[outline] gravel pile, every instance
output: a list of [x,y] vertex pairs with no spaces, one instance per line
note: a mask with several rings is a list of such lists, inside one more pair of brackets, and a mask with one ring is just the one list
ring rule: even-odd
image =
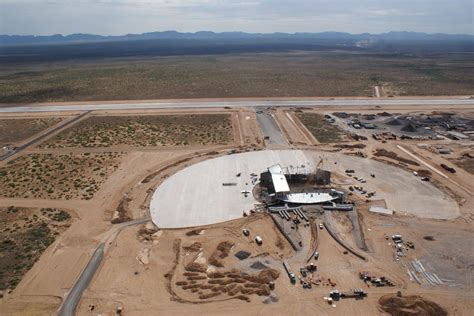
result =
[[248,258],[251,254],[250,252],[244,251],[240,251],[236,253],[235,252],[235,256],[240,260],[243,260]]
[[259,261],[254,262],[252,265],[250,265],[251,268],[259,270],[267,269],[269,267],[267,266],[261,262]]
[[408,123],[408,124],[404,126],[401,130],[405,132],[409,132],[412,133],[417,131],[417,127],[413,124],[412,123]]
[[394,119],[393,119],[387,122],[388,125],[397,126],[399,126],[403,124],[403,122],[397,118],[396,118]]

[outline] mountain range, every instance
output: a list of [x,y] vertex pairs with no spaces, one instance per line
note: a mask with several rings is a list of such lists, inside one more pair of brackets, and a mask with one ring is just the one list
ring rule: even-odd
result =
[[164,31],[162,32],[153,32],[138,34],[130,34],[114,36],[107,36],[78,33],[64,36],[60,34],[44,36],[24,35],[0,35],[0,46],[35,45],[85,43],[112,42],[139,40],[260,40],[264,39],[269,40],[281,40],[290,41],[294,40],[337,41],[341,41],[361,44],[382,41],[414,41],[467,42],[474,42],[474,35],[458,34],[444,34],[440,33],[432,34],[416,32],[390,32],[378,34],[371,34],[367,33],[355,34],[340,32],[298,33],[261,33],[227,32],[217,33],[209,31],[203,31],[192,33],[185,33],[174,31]]

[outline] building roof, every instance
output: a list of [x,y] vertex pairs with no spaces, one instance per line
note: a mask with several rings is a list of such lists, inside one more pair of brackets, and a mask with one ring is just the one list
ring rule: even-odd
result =
[[282,169],[280,165],[277,164],[270,167],[268,169],[271,175],[274,188],[274,189],[276,193],[285,192],[290,192],[290,189],[285,176]]
[[302,204],[315,204],[327,202],[334,200],[338,197],[333,196],[328,193],[320,192],[309,192],[307,193],[293,193],[287,194],[283,200],[284,202]]

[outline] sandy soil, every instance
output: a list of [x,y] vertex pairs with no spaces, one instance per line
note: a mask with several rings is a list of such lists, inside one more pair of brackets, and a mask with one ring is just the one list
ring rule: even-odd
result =
[[292,112],[279,109],[275,109],[275,118],[278,122],[280,127],[284,133],[290,144],[297,145],[316,145],[320,143],[317,140]]
[[[361,301],[349,299],[336,302],[337,307],[333,308],[322,299],[333,287],[320,285],[310,290],[303,289],[300,284],[291,285],[281,265],[280,256],[286,257],[296,274],[308,255],[307,250],[294,254],[271,223],[263,218],[247,218],[208,227],[202,236],[186,236],[187,230],[164,230],[148,241],[139,236],[140,227],[129,227],[123,230],[109,246],[104,261],[79,305],[78,314],[89,314],[89,304],[95,305],[94,313],[112,314],[117,306],[123,306],[124,312],[130,315],[166,314],[187,315],[194,313],[241,315],[246,314],[302,315],[311,314],[377,315],[382,313],[378,307],[379,296],[400,290],[404,294],[415,294],[423,296],[441,305],[451,314],[469,315],[473,307],[471,253],[473,234],[473,197],[465,189],[472,190],[472,175],[465,172],[458,172],[447,179],[433,174],[434,184],[459,202],[461,217],[451,220],[434,220],[422,219],[409,215],[397,215],[390,217],[370,213],[361,207],[361,223],[369,251],[363,254],[369,258],[367,262],[349,254],[323,230],[319,234],[318,276],[332,279],[340,291],[361,287],[369,293],[367,298]],[[85,265],[100,240],[109,235],[114,226],[110,223],[124,195],[131,198],[127,211],[131,219],[148,215],[149,200],[153,191],[164,179],[191,164],[224,154],[229,150],[243,145],[243,149],[261,148],[262,135],[255,121],[255,111],[247,109],[238,110],[235,121],[236,144],[218,147],[144,148],[119,147],[112,149],[124,152],[120,166],[108,179],[92,200],[84,201],[78,200],[0,199],[0,206],[37,207],[51,207],[65,209],[75,216],[73,223],[45,252],[12,293],[6,294],[0,301],[0,310],[7,315],[46,315],[53,314]],[[185,246],[200,239],[208,253],[223,239],[235,240],[238,246],[231,251],[246,249],[256,253],[269,253],[258,259],[281,271],[274,293],[280,301],[272,304],[262,304],[264,298],[252,294],[250,303],[238,300],[201,304],[181,303],[171,296],[165,276],[175,265],[176,252],[173,246],[177,239]],[[414,258],[421,260],[441,277],[455,281],[456,286],[425,287],[410,280],[403,265]],[[415,243],[415,249],[408,251],[409,256],[399,261],[393,261],[393,250],[384,236],[399,233]],[[294,147],[307,149],[315,147],[289,119],[283,118],[279,122],[287,138],[293,141]],[[387,276],[397,284],[395,288],[369,288],[357,277],[358,271],[369,271],[374,274]],[[428,163],[435,165],[447,160],[418,147],[416,142],[401,142],[402,145]],[[244,239],[240,232],[243,226],[249,226],[251,230],[263,235],[264,245],[260,248]],[[362,151],[369,156],[374,149],[383,146],[395,152],[397,143],[383,144],[369,141]],[[232,255],[224,262],[228,268],[248,269],[247,260],[237,262]],[[350,226],[342,217],[340,223],[345,239],[352,245]],[[410,112],[409,106],[382,109],[387,111]],[[70,112],[50,114],[35,114],[35,116],[64,116]],[[318,149],[336,151],[331,145],[318,145]],[[441,105],[416,109],[445,109]],[[317,110],[322,113],[335,111],[330,107]],[[309,228],[304,228],[302,234],[307,237],[311,235]],[[4,114],[10,117],[27,117],[30,115]],[[434,241],[424,240],[425,236],[434,236]],[[138,255],[145,261],[146,265],[137,260]],[[40,151],[35,147],[24,152]],[[152,114],[161,112],[154,110],[144,112]],[[368,107],[375,112],[381,112],[378,108]],[[200,109],[187,112],[201,112],[207,110]],[[105,150],[98,147],[90,152]],[[357,150],[338,150],[349,153]],[[284,112],[277,111],[277,119]],[[133,111],[121,111],[126,115]],[[281,250],[276,244],[284,244]],[[458,106],[457,110],[468,110]],[[359,112],[366,109],[352,109]]]

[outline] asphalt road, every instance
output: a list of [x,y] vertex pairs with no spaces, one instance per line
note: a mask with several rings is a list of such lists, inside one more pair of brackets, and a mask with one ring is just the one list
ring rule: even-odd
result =
[[81,298],[84,291],[88,286],[101,262],[103,258],[104,254],[105,243],[101,242],[88,263],[80,277],[75,284],[65,300],[59,312],[58,316],[71,316],[75,314],[75,310]]
[[166,101],[144,102],[128,102],[124,103],[110,102],[61,105],[48,105],[36,104],[16,106],[0,106],[0,113],[37,112],[68,111],[109,110],[150,109],[196,108],[231,107],[252,107],[256,106],[269,107],[269,106],[276,107],[290,106],[295,107],[344,106],[371,106],[410,105],[414,106],[427,105],[470,105],[474,106],[474,100],[467,97],[454,97],[450,98],[445,97],[441,98],[395,98],[381,99],[375,98],[369,99],[356,98],[332,99],[320,100],[322,99],[274,100],[225,100],[221,101],[209,100],[178,101],[174,102]]
[[92,111],[87,111],[75,117],[74,118],[64,122],[60,125],[54,128],[43,134],[41,134],[37,137],[18,147],[14,149],[9,151],[5,154],[0,156],[0,161],[2,161],[8,158],[29,147],[35,144],[54,133],[72,124],[91,112]]
[[104,255],[105,245],[121,231],[125,227],[143,223],[150,220],[148,217],[143,219],[138,219],[123,223],[113,227],[96,249],[93,255],[85,268],[67,296],[60,308],[58,315],[61,316],[71,316],[75,315],[75,310],[81,298],[83,293],[87,288],[101,263]]

